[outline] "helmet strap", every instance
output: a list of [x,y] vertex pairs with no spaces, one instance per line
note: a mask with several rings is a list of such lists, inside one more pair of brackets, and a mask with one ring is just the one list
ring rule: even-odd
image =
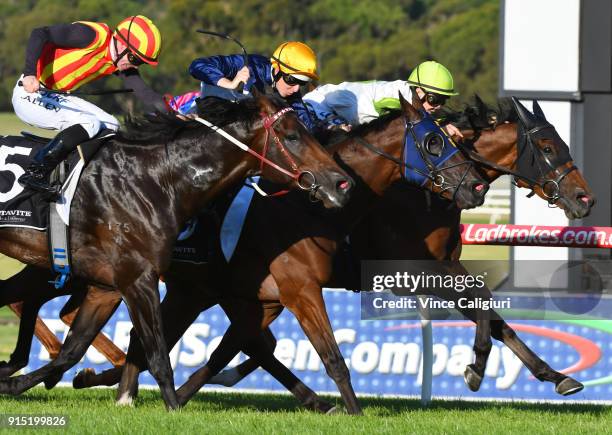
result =
[[280,68],[276,68],[273,66],[272,65],[272,69],[273,85],[275,86],[277,82],[281,79],[283,74]]
[[118,64],[118,63],[122,57],[126,55],[128,51],[127,47],[120,53],[119,53],[117,44],[117,40],[113,35],[113,40],[115,52],[115,61],[114,59],[113,64],[116,68]]

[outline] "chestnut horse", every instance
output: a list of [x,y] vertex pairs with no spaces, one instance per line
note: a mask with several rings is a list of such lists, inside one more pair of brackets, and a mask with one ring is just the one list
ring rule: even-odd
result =
[[[72,203],[70,234],[74,276],[83,279],[88,287],[119,292],[128,307],[132,321],[142,340],[151,372],[158,383],[167,408],[179,407],[162,327],[158,286],[159,276],[169,267],[172,248],[182,226],[213,198],[248,175],[259,171],[272,180],[307,189],[330,207],[340,207],[346,202],[352,182],[298,120],[292,110],[262,95],[237,103],[211,99],[201,104],[209,120],[187,121],[160,114],[139,122],[132,122],[130,130],[113,137],[85,169]],[[90,342],[97,333],[89,325],[90,318],[109,307],[90,307],[85,300],[72,325],[84,336],[70,335],[66,341],[76,343],[69,353],[62,352],[47,366],[28,374],[0,380],[0,394],[20,394],[56,371],[63,372],[77,362],[88,348],[80,342]],[[50,266],[46,233],[22,228],[0,228],[0,252],[23,262],[44,267]],[[239,147],[229,143],[217,127],[225,127]],[[212,122],[207,127],[200,122]],[[267,147],[271,138],[274,146]]]

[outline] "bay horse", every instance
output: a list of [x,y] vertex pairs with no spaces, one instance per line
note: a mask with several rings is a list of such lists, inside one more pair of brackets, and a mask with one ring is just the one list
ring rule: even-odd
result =
[[[213,127],[191,120],[185,121],[170,115],[159,114],[131,123],[127,131],[121,132],[107,143],[85,169],[72,203],[70,235],[73,262],[72,275],[83,279],[89,288],[118,291],[128,307],[132,321],[145,349],[149,367],[160,388],[166,406],[170,409],[179,407],[162,327],[158,286],[159,277],[168,268],[173,244],[183,225],[210,201],[249,174],[260,173],[271,180],[307,189],[327,207],[341,207],[347,200],[353,182],[302,125],[293,111],[278,100],[257,94],[254,98],[235,103],[214,99],[200,103]],[[89,342],[98,332],[89,327],[89,320],[100,308],[83,303],[73,323],[83,336],[69,335],[66,341],[76,343],[69,353],[62,352],[47,366],[28,374],[0,380],[0,394],[19,394],[37,384],[56,370],[62,372],[76,363],[88,348],[80,342]],[[45,267],[50,266],[46,233],[22,228],[0,228],[0,252],[25,263]],[[237,147],[219,134],[222,126],[241,146]]]
[[[405,169],[411,167],[401,160],[409,139],[413,142],[412,148],[417,147],[411,153],[416,157],[420,156],[424,167],[436,175],[432,175],[422,170],[418,173],[425,178],[424,184],[450,198],[454,198],[460,206],[473,206],[482,203],[487,186],[474,176],[471,167],[456,149],[448,149],[441,133],[430,134],[440,129],[433,122],[422,119],[422,115],[400,96],[404,117],[400,116],[403,112],[396,112],[356,131],[345,141],[332,149],[336,154],[336,158],[345,169],[357,177],[362,197],[357,204],[352,204],[349,211],[339,220],[331,216],[322,217],[291,194],[278,200],[291,205],[297,200],[301,205],[294,212],[301,216],[293,216],[300,224],[306,216],[316,222],[301,229],[297,238],[307,237],[303,242],[307,244],[314,240],[310,235],[320,233],[318,239],[329,246],[331,256],[338,236],[338,230],[324,223],[332,218],[340,223],[340,227],[344,228],[361,215],[371,199],[379,195],[394,181],[400,178]],[[316,314],[316,310],[308,310],[300,314],[303,327],[311,330],[311,321],[326,334],[331,334],[331,327],[325,315],[323,324],[320,317],[308,318],[312,314]],[[353,404],[353,411],[359,411],[346,371],[347,379],[336,380],[345,398]],[[332,342],[324,343],[324,347],[319,349],[320,353],[331,354],[335,361],[338,360],[334,352],[339,352],[332,335]],[[279,240],[275,236],[266,242],[273,250],[286,250],[287,239]],[[321,271],[324,275],[329,272],[329,268]],[[104,317],[99,326],[101,328],[106,320]],[[120,390],[119,397],[123,399],[124,395]],[[274,228],[267,223],[266,228]],[[297,235],[291,235],[291,239],[295,239]],[[172,328],[177,325],[173,321]],[[419,138],[415,141],[417,133]]]

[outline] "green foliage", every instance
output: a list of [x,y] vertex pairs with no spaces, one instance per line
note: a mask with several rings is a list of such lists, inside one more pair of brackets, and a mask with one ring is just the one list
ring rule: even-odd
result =
[[[416,64],[428,59],[434,59],[446,65],[453,73],[460,96],[453,99],[455,105],[470,97],[475,91],[490,100],[495,98],[497,91],[499,0],[312,0],[170,0],[62,0],[6,0],[0,3],[0,110],[12,110],[11,95],[15,82],[23,67],[26,43],[32,29],[46,25],[79,20],[92,20],[106,22],[112,27],[126,16],[141,13],[153,19],[162,31],[163,43],[161,62],[157,68],[142,67],[141,73],[158,92],[176,94],[194,89],[199,85],[188,73],[188,65],[197,57],[240,52],[239,46],[229,41],[196,33],[197,28],[229,33],[240,40],[250,53],[270,54],[278,44],[286,40],[301,40],[311,45],[317,52],[322,83],[375,79],[386,80],[405,79]],[[114,113],[134,108],[132,98],[118,95],[87,99]],[[88,84],[88,89],[122,87],[121,81],[113,77]]]

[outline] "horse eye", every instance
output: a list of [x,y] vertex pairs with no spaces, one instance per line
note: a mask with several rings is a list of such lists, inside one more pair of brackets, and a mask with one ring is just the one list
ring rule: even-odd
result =
[[285,136],[285,138],[289,141],[295,142],[296,141],[300,138],[299,137],[297,133],[290,133]]
[[552,148],[548,146],[543,149],[543,150],[545,154],[551,154],[552,152]]
[[444,141],[442,137],[438,134],[434,134],[427,138],[426,143],[426,149],[428,153],[437,157],[441,155],[444,145]]

